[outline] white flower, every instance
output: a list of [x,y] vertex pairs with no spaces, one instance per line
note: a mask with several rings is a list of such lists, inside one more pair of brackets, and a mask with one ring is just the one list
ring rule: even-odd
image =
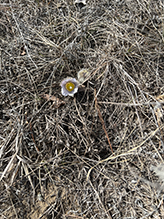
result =
[[68,96],[68,95],[73,97],[76,92],[77,94],[79,84],[77,80],[74,78],[68,77],[64,79],[63,79],[60,84],[61,88],[61,92],[63,96]]

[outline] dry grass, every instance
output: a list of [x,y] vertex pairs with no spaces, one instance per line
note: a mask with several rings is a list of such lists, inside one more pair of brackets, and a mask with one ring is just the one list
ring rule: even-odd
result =
[[[40,218],[89,219],[98,218],[127,219],[164,218],[163,197],[163,165],[164,149],[163,134],[164,130],[163,119],[164,87],[164,48],[163,19],[164,5],[162,1],[131,0],[107,1],[87,1],[87,6],[80,9],[75,6],[73,0],[22,0],[14,1],[2,0],[0,4],[0,146],[0,218]],[[90,72],[90,77],[79,90],[74,98],[62,96],[59,85],[62,79],[68,76],[77,77],[77,72],[84,67]],[[54,95],[49,99],[43,97],[48,97]]]

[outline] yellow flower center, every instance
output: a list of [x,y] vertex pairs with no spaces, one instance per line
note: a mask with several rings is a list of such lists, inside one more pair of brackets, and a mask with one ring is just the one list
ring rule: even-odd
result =
[[70,92],[74,90],[75,86],[75,84],[69,81],[70,82],[67,82],[65,86],[68,91]]

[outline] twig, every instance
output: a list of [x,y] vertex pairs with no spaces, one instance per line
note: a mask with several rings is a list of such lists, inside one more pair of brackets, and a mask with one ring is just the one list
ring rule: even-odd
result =
[[95,102],[95,108],[97,109],[100,120],[102,124],[102,126],[108,141],[108,143],[113,154],[113,149],[111,144],[110,141],[108,134],[106,130],[105,124],[100,111],[98,106],[96,94],[96,89],[94,90]]

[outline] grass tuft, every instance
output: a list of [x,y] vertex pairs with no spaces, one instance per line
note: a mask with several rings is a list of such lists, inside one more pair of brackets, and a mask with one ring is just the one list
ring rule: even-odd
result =
[[[136,0],[114,1],[103,0],[86,1],[86,6],[80,7],[74,1],[60,0],[56,1],[48,0],[22,0],[14,1],[2,0],[0,4],[0,207],[0,218],[16,218],[47,219],[54,218],[75,219],[105,218],[120,219],[135,218],[163,218],[164,213],[163,204],[163,153],[164,147],[163,136],[164,128],[163,124],[164,82],[164,45],[163,16],[164,6],[161,0],[157,1]],[[64,97],[61,93],[60,82],[67,77],[77,78],[77,73],[82,69],[88,69],[87,77],[74,97]]]

